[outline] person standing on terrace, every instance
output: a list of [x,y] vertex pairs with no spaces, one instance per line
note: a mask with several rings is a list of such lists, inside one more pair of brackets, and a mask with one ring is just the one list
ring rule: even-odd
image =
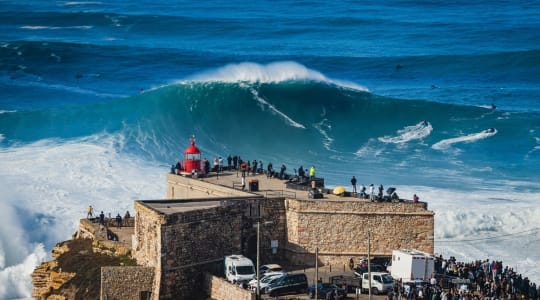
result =
[[310,179],[313,180],[315,177],[315,167],[313,166],[311,166],[309,172]]

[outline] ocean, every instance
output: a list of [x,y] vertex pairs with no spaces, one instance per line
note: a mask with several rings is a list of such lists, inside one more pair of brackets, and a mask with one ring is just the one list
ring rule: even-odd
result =
[[204,158],[233,155],[279,166],[284,163],[291,174],[300,166],[314,166],[329,188],[344,184],[350,191],[350,178],[355,175],[359,184],[395,187],[399,197],[409,199],[416,193],[435,213],[435,253],[465,261],[497,259],[540,284],[540,67],[540,2],[534,1],[226,1],[35,1],[1,0],[0,13],[0,299],[23,299],[32,297],[30,274],[40,262],[50,259],[50,251],[56,243],[70,238],[89,205],[114,215],[133,209],[134,199],[165,199],[165,175],[182,154],[193,134]]

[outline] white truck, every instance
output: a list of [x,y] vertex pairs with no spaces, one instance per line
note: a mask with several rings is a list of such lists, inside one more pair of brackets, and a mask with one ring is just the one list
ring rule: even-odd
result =
[[[390,290],[392,290],[394,285],[394,281],[392,277],[389,273],[383,272],[373,272],[369,273],[367,272],[362,274],[362,292],[367,293],[370,287],[370,281],[371,281],[371,288],[372,294],[382,294],[386,293]],[[371,280],[368,281],[369,275],[371,275]]]
[[255,267],[252,261],[248,258],[242,255],[230,255],[224,257],[224,272],[227,280],[233,283],[237,283],[248,282],[256,277]]
[[427,253],[415,250],[393,250],[390,271],[393,278],[397,280],[401,279],[404,282],[419,280],[427,281],[434,272],[434,256]]

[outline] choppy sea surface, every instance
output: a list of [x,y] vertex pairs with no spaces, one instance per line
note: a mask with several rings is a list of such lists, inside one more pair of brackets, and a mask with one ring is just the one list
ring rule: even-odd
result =
[[0,1],[0,283],[0,299],[31,298],[32,285],[29,275],[58,242],[70,238],[89,205],[114,215],[133,209],[133,200],[165,198],[165,175],[171,165],[181,157],[193,133],[205,158],[239,154],[245,159],[288,165],[288,170],[314,165],[328,186],[346,185],[356,175],[359,184],[393,186],[401,197],[410,199],[415,192],[435,213],[435,252],[461,260],[498,259],[539,284],[540,280],[540,67],[540,2],[533,1],[231,1]]

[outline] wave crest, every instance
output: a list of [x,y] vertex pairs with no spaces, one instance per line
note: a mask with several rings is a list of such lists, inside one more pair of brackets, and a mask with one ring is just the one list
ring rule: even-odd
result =
[[325,75],[318,71],[310,69],[303,65],[292,61],[284,61],[280,62],[275,62],[264,65],[251,62],[246,62],[235,64],[229,64],[217,69],[197,74],[189,78],[188,81],[205,82],[211,82],[213,81],[231,83],[238,82],[275,83],[290,81],[311,81],[324,82],[342,87],[368,92],[367,88],[355,83],[328,78]]

